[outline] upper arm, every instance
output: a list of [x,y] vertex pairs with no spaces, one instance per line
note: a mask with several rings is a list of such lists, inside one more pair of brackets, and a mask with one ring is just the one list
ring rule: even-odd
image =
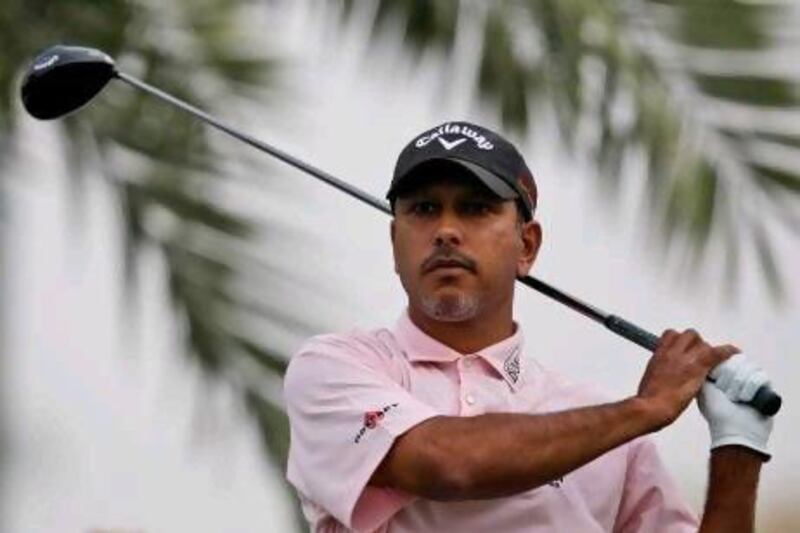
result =
[[290,423],[291,440],[288,470],[289,480],[307,497],[322,507],[349,529],[357,522],[369,527],[381,525],[374,523],[397,511],[409,498],[388,488],[367,487],[369,480],[397,439],[418,424],[438,414],[432,408],[414,397],[380,370],[380,365],[365,365],[357,357],[333,346],[299,353],[290,363],[284,382],[284,392]]

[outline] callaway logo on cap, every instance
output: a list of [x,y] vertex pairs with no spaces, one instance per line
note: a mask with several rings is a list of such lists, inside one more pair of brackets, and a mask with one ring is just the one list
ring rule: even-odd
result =
[[[447,123],[431,131],[421,135],[414,143],[415,148],[422,148],[434,140],[438,141],[445,150],[451,150],[457,146],[469,140],[473,141],[478,148],[484,150],[493,150],[494,146],[477,128],[463,123]],[[447,137],[454,138],[454,140],[448,140]]]
[[512,144],[493,131],[467,122],[448,122],[420,134],[404,148],[398,157],[391,186],[386,196],[392,202],[411,176],[422,177],[426,163],[447,161],[467,170],[498,196],[504,199],[520,201],[525,208],[526,219],[530,220],[536,205],[537,191],[533,177],[522,156]]

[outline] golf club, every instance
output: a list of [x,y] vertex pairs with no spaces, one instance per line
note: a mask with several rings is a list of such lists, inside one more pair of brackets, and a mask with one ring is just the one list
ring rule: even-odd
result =
[[[32,116],[44,120],[59,118],[84,106],[102,90],[109,81],[116,78],[176,106],[218,129],[316,178],[391,216],[392,212],[388,203],[369,194],[268,144],[237,130],[203,111],[117,69],[113,59],[99,50],[75,46],[57,45],[47,49],[38,55],[24,78],[21,91],[23,105]],[[525,276],[517,279],[522,283],[590,318],[602,324],[608,329],[652,352],[659,344],[659,337],[616,315],[609,314],[581,301],[546,283],[531,276]],[[756,393],[748,404],[766,416],[771,416],[779,411],[783,399],[765,384]]]

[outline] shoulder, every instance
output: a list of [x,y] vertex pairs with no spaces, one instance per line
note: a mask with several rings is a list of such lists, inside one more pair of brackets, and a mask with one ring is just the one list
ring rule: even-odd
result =
[[391,331],[385,328],[369,329],[353,329],[344,332],[321,334],[305,340],[290,360],[286,378],[291,380],[293,375],[311,371],[318,375],[323,369],[335,370],[339,373],[356,373],[366,371],[379,373],[398,381],[407,361],[403,352]]
[[352,329],[345,332],[323,334],[314,336],[304,341],[293,357],[293,361],[305,358],[326,357],[343,358],[368,364],[372,363],[392,361],[398,358],[404,357],[402,350],[397,343],[394,336],[390,330],[382,328],[368,330],[362,329]]

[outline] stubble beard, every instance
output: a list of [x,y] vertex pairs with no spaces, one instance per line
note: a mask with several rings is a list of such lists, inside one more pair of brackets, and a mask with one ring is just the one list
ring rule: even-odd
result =
[[460,292],[455,294],[435,295],[427,295],[422,297],[421,302],[421,306],[424,313],[430,318],[438,321],[451,322],[457,322],[469,320],[475,317],[478,313],[480,301],[478,297],[473,295],[468,295]]

